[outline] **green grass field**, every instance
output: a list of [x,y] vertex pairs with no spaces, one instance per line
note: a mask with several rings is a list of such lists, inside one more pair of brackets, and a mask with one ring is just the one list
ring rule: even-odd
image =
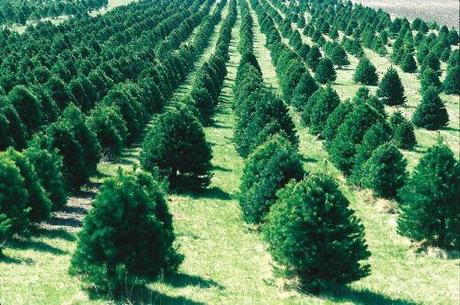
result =
[[[4,250],[5,258],[0,260],[0,304],[28,305],[63,304],[69,305],[98,304],[213,305],[255,305],[362,304],[366,305],[459,304],[459,259],[443,258],[442,252],[434,250],[427,254],[416,255],[408,239],[398,236],[395,227],[396,215],[388,213],[387,209],[396,203],[372,197],[369,191],[353,189],[344,182],[344,178],[331,164],[321,142],[300,125],[299,115],[291,110],[300,140],[300,151],[304,158],[304,166],[309,172],[326,171],[338,178],[343,190],[366,228],[366,239],[372,254],[370,261],[372,272],[370,276],[331,294],[315,297],[297,290],[286,281],[273,274],[271,258],[256,228],[246,225],[241,218],[237,197],[244,161],[238,156],[232,140],[235,117],[231,108],[232,87],[240,57],[238,50],[239,20],[232,32],[228,73],[213,124],[205,129],[207,140],[211,143],[213,152],[213,179],[209,189],[199,194],[172,194],[168,201],[173,216],[179,250],[186,257],[177,275],[150,284],[143,291],[133,291],[130,299],[113,302],[101,299],[90,299],[77,279],[68,275],[69,261],[76,245],[76,236],[85,213],[101,182],[107,177],[114,175],[119,167],[128,169],[138,163],[139,147],[127,149],[119,162],[100,162],[98,175],[92,179],[92,183],[70,199],[69,204],[63,211],[59,211],[28,240],[17,240]],[[262,70],[265,83],[279,92],[276,73],[254,12],[255,52]],[[342,97],[351,97],[357,88],[352,82],[352,74],[358,60],[351,58],[351,66],[338,71],[338,80],[335,87]],[[441,131],[457,154],[458,147],[458,97],[448,102],[451,118],[451,129]],[[218,24],[210,44],[183,85],[175,93],[176,97],[188,93],[196,71],[212,53],[217,38]],[[417,129],[417,138],[421,147],[414,153],[405,152],[413,166],[423,150],[434,142],[434,133]],[[417,78],[401,74],[410,101],[404,110],[410,112],[418,101]],[[370,57],[381,73],[389,66],[389,60],[370,53]]]

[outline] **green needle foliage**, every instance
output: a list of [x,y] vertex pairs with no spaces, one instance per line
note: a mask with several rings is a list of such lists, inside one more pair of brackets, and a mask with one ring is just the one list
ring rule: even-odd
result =
[[306,71],[301,78],[295,89],[293,94],[292,105],[302,111],[303,107],[307,102],[310,96],[319,89],[318,84],[308,71]]
[[422,99],[420,103],[417,107],[413,115],[412,121],[416,126],[425,128],[431,130],[437,130],[447,125],[449,118],[447,111],[445,107],[444,103],[439,96],[438,91],[434,86],[430,86],[424,93]]
[[277,194],[278,199],[268,214],[267,223],[263,229],[264,236],[269,245],[269,249],[274,259],[281,267],[287,276],[295,276],[301,279],[303,286],[309,291],[315,293],[319,292],[337,284],[347,284],[369,275],[371,266],[360,262],[370,256],[364,237],[364,228],[349,206],[349,202],[340,191],[336,182],[331,178],[322,174],[314,174],[298,183],[291,182]]
[[391,116],[389,120],[390,126],[392,130],[392,136],[394,144],[399,148],[403,149],[412,150],[417,143],[413,124],[402,116],[401,112],[397,111]]
[[167,176],[172,187],[176,188],[195,189],[205,188],[210,184],[212,167],[211,162],[212,154],[210,146],[206,141],[202,125],[187,106],[183,105],[178,105],[159,115],[154,119],[150,128],[142,144],[142,149],[140,157],[142,167],[149,172],[155,171],[158,167],[162,173]]
[[71,261],[70,273],[79,276],[87,286],[91,285],[99,292],[117,296],[128,292],[131,287],[154,279],[164,272],[171,272],[177,269],[182,260],[182,256],[177,253],[173,245],[175,238],[172,222],[172,217],[168,210],[164,185],[157,180],[151,175],[144,172],[126,173],[120,171],[117,176],[106,180],[93,203],[93,207],[85,219],[82,231],[79,234],[79,240]]
[[379,85],[377,92],[377,96],[386,104],[391,106],[400,105],[404,104],[406,102],[406,98],[404,95],[404,88],[397,72],[392,66],[387,71]]
[[446,77],[443,83],[443,91],[447,94],[460,94],[460,65],[458,64],[454,66],[449,68],[448,68]]
[[404,185],[407,175],[406,168],[407,162],[399,150],[392,143],[385,143],[374,150],[370,158],[362,165],[362,176],[361,180],[364,187],[371,188],[377,196],[388,198],[394,198],[396,195],[398,190]]
[[280,135],[275,135],[265,143],[261,145],[252,153],[251,153],[246,161],[241,180],[239,201],[243,214],[245,220],[250,223],[261,223],[275,200],[277,191],[292,179],[299,181],[303,178],[304,174],[300,155],[296,149],[290,142]]
[[315,71],[315,78],[319,83],[324,84],[326,83],[335,81],[337,76],[332,62],[330,58],[325,58],[321,59],[318,64]]
[[378,84],[378,77],[375,66],[371,63],[369,59],[365,57],[362,57],[359,62],[356,68],[353,78],[354,82],[357,83],[364,85],[371,85],[373,86]]
[[400,202],[400,215],[398,219],[398,232],[416,241],[426,241],[432,245],[448,249],[460,249],[460,207],[457,202],[460,195],[460,166],[453,153],[447,145],[439,141],[436,145],[430,148],[421,158],[408,182],[399,192]]

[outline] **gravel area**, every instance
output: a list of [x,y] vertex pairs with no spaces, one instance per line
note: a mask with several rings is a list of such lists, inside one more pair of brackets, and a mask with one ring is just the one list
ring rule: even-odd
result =
[[396,16],[403,16],[412,19],[419,17],[426,21],[436,21],[440,24],[459,29],[459,16],[460,4],[459,0],[413,0],[409,1],[405,0],[351,0],[356,3],[361,3],[364,5],[375,8],[380,8]]

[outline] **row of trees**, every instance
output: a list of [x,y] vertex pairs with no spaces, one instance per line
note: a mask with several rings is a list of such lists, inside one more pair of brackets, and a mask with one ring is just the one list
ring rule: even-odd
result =
[[[418,164],[413,175],[409,176],[405,171],[406,161],[393,145],[406,149],[412,148],[416,144],[413,127],[398,111],[387,120],[381,101],[389,105],[397,105],[405,102],[404,89],[395,69],[390,68],[381,81],[377,93],[378,99],[369,95],[367,89],[361,88],[352,102],[337,103],[338,97],[331,88],[326,88],[322,94],[320,89],[318,94],[328,99],[329,103],[323,103],[322,109],[329,109],[323,105],[338,105],[327,117],[321,136],[326,140],[325,144],[335,164],[349,176],[349,181],[358,185],[371,188],[378,196],[397,198],[400,204],[399,232],[416,240],[425,239],[431,244],[445,248],[455,248],[459,238],[458,230],[454,228],[458,223],[458,211],[450,199],[458,193],[458,188],[452,178],[458,171],[458,163],[451,151],[442,141],[427,151]],[[444,104],[439,98],[440,86],[435,77],[436,73],[427,63],[422,76],[423,97],[422,102],[417,108],[412,119],[417,126],[433,129],[439,129],[447,124],[448,116]],[[312,96],[312,103],[304,120],[315,133],[318,129],[311,114],[313,107],[317,106],[316,98]],[[362,70],[376,71],[366,58],[361,58],[360,65]],[[443,168],[449,163],[450,169],[442,173],[433,167],[442,154],[445,159],[438,164]],[[434,204],[430,219],[422,210],[428,204]],[[442,199],[430,190],[443,188],[448,187],[450,191],[440,191]],[[447,33],[445,28],[440,31],[440,39],[446,39]],[[358,69],[355,73],[355,79],[364,73]],[[451,31],[450,38],[455,42],[455,32]],[[417,196],[416,192],[423,193],[422,198]],[[456,65],[453,57],[450,64]]]
[[[70,273],[81,277],[88,286],[95,285],[100,292],[116,296],[124,294],[135,285],[142,285],[162,275],[176,271],[183,258],[177,251],[171,215],[168,210],[166,199],[169,185],[175,189],[180,185],[191,189],[204,188],[209,184],[211,165],[211,149],[205,138],[202,126],[199,120],[199,111],[191,103],[191,99],[173,101],[164,112],[155,116],[142,143],[141,164],[145,171],[137,170],[129,173],[119,172],[116,177],[106,180],[93,204],[93,208],[85,219],[83,229],[79,235],[79,241],[71,262]],[[227,1],[220,1],[212,15],[204,18],[190,44],[184,44],[176,51],[188,59],[182,62],[184,71],[189,71],[198,57],[209,43],[209,39],[221,17],[221,12]],[[223,24],[220,32],[215,56],[227,54],[230,41],[229,34],[236,20],[236,1],[231,1],[229,5],[229,13]],[[101,245],[111,244],[101,252]],[[169,99],[172,95],[165,92],[165,96]],[[180,80],[186,79],[184,74]],[[173,88],[179,87],[179,82]]]
[[[292,140],[293,135],[297,138],[294,128],[288,134],[286,129],[275,128],[282,122],[293,124],[284,102],[264,86],[260,69],[252,50],[252,42],[246,37],[252,37],[252,18],[246,3],[240,2],[243,23],[240,34],[245,45],[240,45],[241,58],[234,87],[234,107],[240,123],[249,107],[254,123],[264,122],[265,126],[261,131],[244,133],[256,147],[245,156],[245,163],[240,188],[240,204],[244,219],[249,223],[261,225],[263,235],[276,262],[280,265],[287,275],[299,277],[305,288],[312,292],[321,291],[333,283],[348,283],[367,275],[369,271],[369,265],[359,263],[370,255],[364,241],[364,229],[349,207],[349,203],[341,193],[333,179],[324,175],[308,175],[303,168],[302,159],[298,151],[298,144]],[[280,52],[279,59],[272,57],[273,62],[283,62],[286,66],[292,58],[291,69],[276,67],[285,73],[295,70],[295,57],[291,58]],[[253,1],[263,31],[269,28],[272,21],[265,16],[259,6]],[[276,112],[266,114],[266,110],[277,98],[280,102]],[[276,41],[269,46],[281,45],[280,40],[267,35],[267,41]],[[340,239],[341,243],[340,247],[331,247],[331,243],[324,240],[335,240]],[[237,124],[235,135],[235,144],[239,150],[238,135],[240,124]],[[284,94],[288,96],[291,85],[281,85]],[[262,121],[258,119],[261,114],[266,118],[272,116],[272,120]],[[354,257],[346,256],[352,248],[356,250]],[[350,263],[340,265],[336,263],[345,259]],[[307,195],[303,193],[303,189],[315,192]],[[291,76],[287,74],[284,79],[288,84]],[[246,126],[248,131],[252,131],[253,123]],[[261,100],[267,107],[257,107]],[[325,223],[322,219],[331,219],[331,224]],[[325,199],[334,193],[332,201]],[[330,208],[324,207],[327,200]],[[262,134],[266,138],[261,141]],[[318,235],[321,230],[322,238]]]
[[108,0],[84,0],[62,1],[50,0],[32,1],[28,0],[16,1],[1,0],[0,3],[0,24],[18,23],[24,25],[29,20],[36,20],[47,17],[55,17],[63,15],[71,15],[84,14],[90,11],[104,7],[108,5]]
[[[57,120],[39,128],[34,127],[34,120],[41,114],[36,108],[32,108],[34,97],[23,87],[14,87],[7,96],[11,99],[5,102],[2,109],[6,109],[8,128],[4,134],[11,135],[25,143],[25,136],[20,132],[36,130],[35,134],[27,144],[22,154],[10,149],[5,154],[10,158],[3,158],[5,169],[2,184],[6,186],[5,194],[9,192],[10,178],[8,172],[15,176],[14,169],[8,160],[14,158],[26,166],[22,171],[18,165],[23,181],[13,180],[15,186],[11,195],[2,198],[0,206],[2,241],[17,233],[26,233],[31,224],[46,219],[51,211],[65,204],[68,191],[74,191],[87,182],[90,176],[95,173],[97,165],[103,154],[118,156],[121,152],[122,148],[138,139],[150,115],[162,108],[164,98],[170,95],[170,91],[161,92],[152,76],[146,74],[135,82],[127,82],[113,85],[113,80],[108,77],[100,78],[94,84],[108,93],[87,116],[80,109],[72,103],[66,107]],[[23,124],[12,102],[23,114],[27,114],[29,128],[16,128],[10,123]],[[165,58],[165,62],[155,62],[159,67],[163,68],[176,66],[167,61],[171,58]],[[170,77],[184,79],[185,75],[174,74],[169,71]],[[183,50],[192,50],[190,46],[185,45]],[[179,5],[177,14],[183,14]],[[151,70],[151,66],[147,65],[146,72]],[[203,33],[199,36],[204,37],[208,33]],[[23,188],[22,193],[16,190]],[[205,9],[202,14],[208,14]]]

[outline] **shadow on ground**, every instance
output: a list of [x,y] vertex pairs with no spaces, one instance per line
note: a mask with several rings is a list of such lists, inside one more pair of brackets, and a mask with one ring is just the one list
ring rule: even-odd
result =
[[325,297],[333,301],[342,302],[352,302],[353,304],[368,305],[416,305],[417,303],[410,301],[402,299],[396,299],[368,290],[369,289],[358,290],[346,287],[342,287],[344,288],[339,288],[333,292],[328,293],[323,295]]

